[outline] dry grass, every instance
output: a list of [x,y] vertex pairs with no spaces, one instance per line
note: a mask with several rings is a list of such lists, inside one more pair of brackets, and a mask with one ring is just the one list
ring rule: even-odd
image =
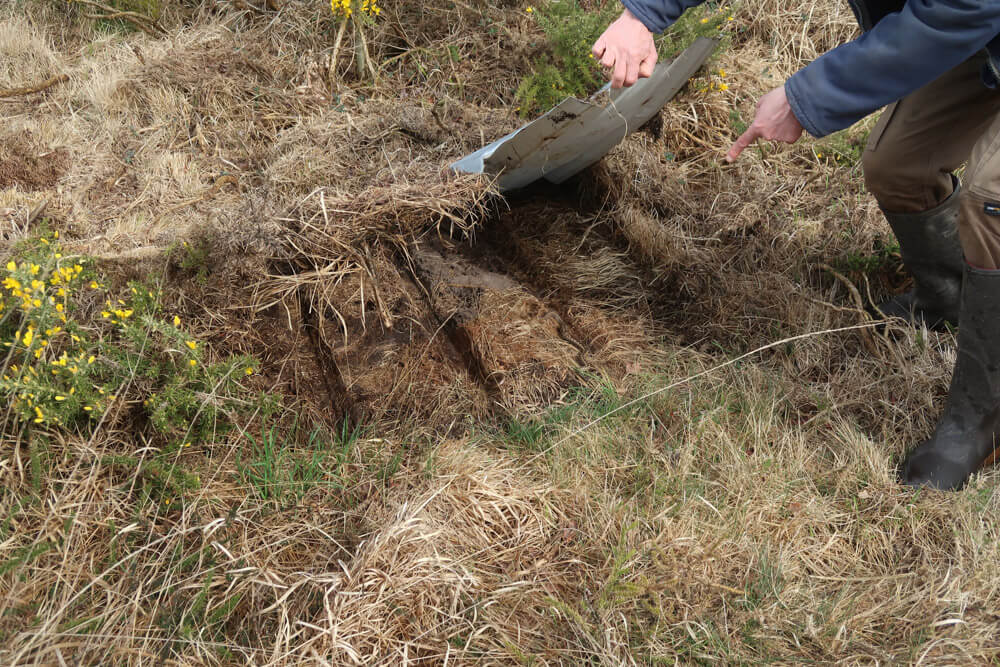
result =
[[[245,473],[263,421],[238,422],[235,434],[180,453],[177,464],[200,477],[196,488],[166,504],[141,495],[142,473],[108,461],[155,455],[163,444],[130,407],[92,433],[50,432],[39,442],[5,422],[0,449],[0,662],[7,664],[403,664],[986,663],[1000,658],[1000,534],[994,472],[985,472],[958,494],[912,493],[894,484],[893,461],[932,428],[955,354],[952,336],[903,330],[829,332],[867,321],[844,280],[876,299],[901,283],[875,203],[864,193],[856,149],[866,125],[827,142],[755,148],[733,168],[718,163],[759,94],[854,31],[848,9],[832,1],[749,0],[737,7],[726,50],[662,114],[662,132],[638,131],[595,168],[563,187],[540,187],[500,201],[488,180],[447,174],[450,160],[516,127],[512,94],[543,41],[522,6],[504,2],[388,3],[369,37],[380,80],[359,80],[344,55],[331,62],[335,25],[325,4],[290,0],[276,13],[262,3],[170,3],[160,19],[165,36],[108,31],[53,3],[27,2],[0,10],[0,89],[22,88],[65,73],[70,79],[36,94],[0,100],[0,257],[39,228],[38,203],[71,251],[97,255],[111,282],[158,273],[166,286],[166,309],[181,314],[217,354],[247,351],[263,360],[254,387],[282,397],[275,481],[261,486]],[[798,338],[724,366],[738,355],[789,336]],[[728,91],[697,92],[723,69]],[[287,426],[293,419],[322,435],[314,440]],[[345,416],[364,428],[340,430]]]

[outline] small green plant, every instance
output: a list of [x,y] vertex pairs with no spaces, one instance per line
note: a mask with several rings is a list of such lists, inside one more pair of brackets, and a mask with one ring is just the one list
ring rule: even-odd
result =
[[833,262],[834,267],[850,275],[862,274],[869,275],[888,270],[899,263],[899,243],[893,238],[888,240],[876,239],[870,252],[865,253],[854,251],[844,255]]
[[203,285],[207,284],[211,266],[211,256],[212,250],[210,241],[203,237],[191,243],[183,241],[179,249],[180,253],[179,264],[182,269],[193,274],[196,281]]
[[321,485],[337,488],[343,487],[341,479],[343,469],[361,432],[359,429],[348,430],[346,424],[332,439],[323,428],[313,428],[305,439],[304,446],[297,446],[296,441],[300,439],[300,429],[295,424],[286,429],[273,422],[269,428],[262,428],[260,437],[246,436],[250,443],[246,459],[237,450],[236,465],[240,478],[261,500],[279,503],[286,501],[298,502],[309,490]]
[[163,35],[166,31],[157,23],[163,9],[163,0],[67,0],[68,5],[79,5],[83,17],[93,20],[97,28],[112,32],[127,32],[138,30],[155,37]]
[[749,610],[757,609],[766,601],[779,598],[785,583],[779,564],[768,551],[762,548],[758,555],[758,559],[756,571],[757,576],[750,584],[740,602],[743,607]]
[[735,109],[730,111],[730,122],[734,132],[738,136],[743,134],[749,127],[747,123],[743,118],[739,111]]
[[853,167],[860,166],[867,137],[867,133],[860,137],[849,131],[841,131],[830,136],[815,145],[813,149],[813,154],[816,160],[822,163],[833,163],[840,166]]
[[514,445],[516,449],[531,450],[539,450],[547,435],[547,424],[535,418],[528,418],[524,420],[510,419],[506,424],[503,432],[504,440]]

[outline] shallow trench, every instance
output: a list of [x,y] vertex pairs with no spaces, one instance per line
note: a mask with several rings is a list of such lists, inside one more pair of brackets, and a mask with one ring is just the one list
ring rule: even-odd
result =
[[298,304],[300,321],[324,377],[330,405],[337,415],[361,421],[386,418],[452,427],[470,418],[477,420],[537,412],[558,399],[568,388],[586,383],[592,376],[619,378],[668,322],[664,314],[676,311],[665,277],[636,261],[601,206],[601,199],[575,180],[564,186],[541,185],[496,203],[492,214],[477,226],[473,235],[448,239],[432,232],[411,242],[404,251],[380,254],[371,261],[371,266],[327,289],[303,288]]

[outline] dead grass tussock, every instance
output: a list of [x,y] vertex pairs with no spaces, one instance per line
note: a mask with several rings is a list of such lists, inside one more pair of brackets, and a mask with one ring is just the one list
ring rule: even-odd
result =
[[379,293],[398,281],[393,269],[395,256],[407,256],[410,246],[427,234],[457,237],[472,233],[484,216],[493,189],[488,178],[451,175],[443,167],[447,155],[458,147],[453,139],[429,149],[426,138],[438,131],[431,114],[414,113],[414,105],[390,101],[360,103],[354,113],[336,111],[324,113],[281,134],[268,157],[266,176],[271,199],[266,205],[283,227],[281,245],[271,253],[287,262],[283,275],[274,275],[259,297],[266,302],[301,294],[314,306],[319,318],[335,315],[332,324],[348,334],[344,318],[366,317],[363,303],[360,310],[344,311],[345,301],[330,300],[328,290],[355,273],[369,283],[377,319],[390,323],[395,317]]
[[[564,517],[566,494],[542,485],[526,484],[518,473],[451,445],[438,450],[442,467],[432,488],[390,502],[388,515],[376,519],[381,529],[359,546],[358,554],[336,587],[337,593],[314,639],[321,644],[333,641],[334,656],[364,662],[388,662],[401,659],[440,661],[451,651],[461,653],[463,637],[486,657],[504,655],[505,643],[519,632],[544,642],[544,629],[535,618],[518,628],[501,609],[510,609],[511,603],[530,604],[533,595],[527,592],[532,574],[550,558],[563,552],[566,535],[559,529]],[[550,585],[569,585],[575,568],[569,567]],[[337,649],[335,637],[353,637],[349,648]],[[439,638],[454,637],[450,647]]]
[[[57,540],[75,552],[91,554],[86,562],[68,562],[52,551],[40,555],[32,569],[38,585],[52,577],[75,583],[37,608],[30,600],[7,596],[5,607],[19,614],[31,608],[42,624],[17,642],[12,662],[48,661],[73,649],[81,621],[95,637],[109,637],[98,629],[123,614],[131,621],[118,657],[126,661],[182,653],[190,659],[217,661],[220,648],[249,660],[299,663],[310,659],[361,664],[399,659],[438,660],[446,656],[449,638],[466,636],[487,652],[502,655],[507,643],[528,634],[539,649],[549,648],[545,614],[513,626],[510,611],[523,604],[542,604],[544,594],[529,583],[552,560],[568,559],[559,575],[545,574],[552,592],[573,584],[585,565],[567,555],[570,547],[579,543],[565,513],[574,502],[566,493],[539,482],[529,483],[521,472],[455,443],[436,449],[434,476],[408,479],[397,491],[354,487],[342,492],[359,496],[355,511],[342,513],[327,494],[317,494],[296,508],[279,512],[246,504],[246,490],[225,483],[234,452],[223,453],[218,471],[203,483],[204,504],[192,504],[132,523],[126,496],[112,489],[122,481],[105,477],[79,443],[65,443],[78,463],[52,475],[74,480],[72,493],[60,495],[30,548]],[[226,623],[237,623],[244,644],[213,640],[219,631],[220,608]],[[100,512],[93,518],[68,519],[81,504]],[[106,647],[94,647],[77,655],[86,660],[105,658]],[[100,613],[78,617],[88,607]],[[58,640],[53,644],[38,643],[42,637]]]
[[807,64],[820,55],[851,39],[859,33],[857,23],[847,3],[830,3],[823,0],[812,0],[792,6],[782,3],[778,0],[754,0],[744,3],[740,9],[751,18],[745,33],[741,33],[737,43],[742,41],[743,36],[756,47],[765,46],[768,50],[769,59],[778,66],[783,74],[787,74]]
[[26,18],[22,16],[8,14],[0,25],[0,57],[2,61],[0,68],[0,88],[11,89],[38,83],[54,75],[60,74],[60,59],[45,36],[34,30]]

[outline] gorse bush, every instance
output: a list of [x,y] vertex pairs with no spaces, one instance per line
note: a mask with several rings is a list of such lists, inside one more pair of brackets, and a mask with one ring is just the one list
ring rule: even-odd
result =
[[0,297],[0,340],[6,350],[0,378],[0,400],[10,407],[9,416],[28,429],[60,428],[84,434],[90,432],[122,392],[127,392],[129,404],[140,403],[145,416],[167,445],[182,446],[216,436],[233,421],[229,418],[261,403],[239,383],[254,372],[257,363],[249,357],[233,356],[206,364],[203,345],[183,328],[180,316],[163,314],[157,289],[131,282],[121,298],[111,295],[84,259],[63,256],[55,233],[26,243],[19,251],[20,257],[6,262]]
[[729,45],[729,40],[733,31],[740,28],[734,23],[736,6],[728,3],[707,2],[696,9],[685,12],[669,29],[654,38],[660,60],[673,58],[699,38],[706,37],[720,40],[721,44],[716,50],[716,56]]
[[[622,10],[620,4],[607,2],[597,9],[585,9],[575,0],[552,0],[527,10],[537,21],[547,40],[547,54],[533,63],[533,72],[523,80],[515,94],[522,117],[529,117],[548,110],[569,96],[585,98],[604,85],[605,81],[597,61],[592,57],[591,48],[597,39]],[[726,38],[726,28],[733,22],[732,6],[724,3],[707,3],[696,11],[688,11],[664,33],[656,37],[655,42],[661,59],[673,57],[700,37]]]
[[133,394],[144,396],[142,403],[153,427],[176,445],[188,446],[193,442],[209,441],[231,430],[235,415],[247,412],[246,406],[259,403],[246,401],[248,392],[239,382],[254,373],[258,363],[248,356],[231,356],[213,363],[206,363],[203,345],[183,329],[181,317],[163,314],[157,292],[140,284],[129,285],[130,297],[115,304],[116,310],[101,312],[117,329],[109,345],[102,350],[110,367],[127,373],[127,377],[118,379],[134,386]]
[[336,72],[338,56],[345,34],[348,30],[349,24],[353,25],[353,35],[354,47],[351,56],[359,77],[363,77],[367,72],[371,74],[372,80],[376,80],[378,77],[369,52],[367,30],[374,25],[381,12],[381,8],[376,0],[331,0],[330,4],[331,12],[340,25],[335,38],[330,66],[331,72]]
[[568,96],[587,97],[604,83],[597,63],[590,53],[593,43],[620,11],[618,3],[607,3],[596,11],[583,9],[576,0],[553,0],[528,9],[545,34],[549,46],[546,56],[535,61],[532,74],[523,80],[516,93],[522,116],[529,116],[552,107]]
[[50,239],[43,236],[26,246],[21,261],[10,260],[6,263],[0,296],[0,337],[6,350],[0,382],[0,397],[9,408],[14,418],[26,424],[79,426],[78,422],[99,418],[113,395],[102,381],[96,365],[98,348],[93,339],[94,333],[69,317],[77,310],[76,302],[82,291],[101,289],[82,264],[62,257],[54,234]]

